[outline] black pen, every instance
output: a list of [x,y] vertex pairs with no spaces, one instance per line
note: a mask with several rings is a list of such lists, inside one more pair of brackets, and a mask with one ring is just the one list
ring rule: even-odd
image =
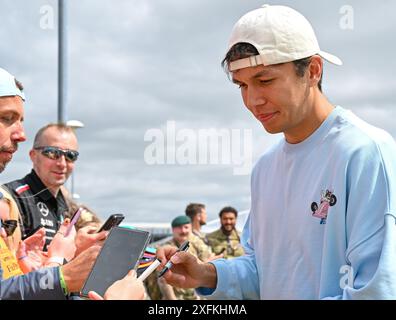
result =
[[[173,263],[169,260],[166,264],[164,268],[160,271],[158,277],[162,277],[173,265]],[[189,241],[186,241],[181,245],[175,254],[178,252],[183,251],[187,251],[189,247]]]

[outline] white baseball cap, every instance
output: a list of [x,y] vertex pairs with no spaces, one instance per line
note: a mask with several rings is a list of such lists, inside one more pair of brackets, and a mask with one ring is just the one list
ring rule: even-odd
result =
[[9,96],[20,96],[25,102],[25,97],[24,93],[20,90],[16,84],[15,77],[2,68],[0,68],[0,97]]
[[248,43],[254,46],[258,50],[259,55],[237,60],[229,63],[229,72],[248,67],[253,67],[259,65],[270,65],[289,62],[309,57],[313,55],[317,54],[326,60],[337,65],[342,65],[342,61],[338,57],[323,51],[321,51],[313,29],[308,20],[301,14],[295,10],[289,7],[276,5],[264,5],[260,8],[249,12],[240,18],[234,26],[232,31],[228,49],[238,43]]

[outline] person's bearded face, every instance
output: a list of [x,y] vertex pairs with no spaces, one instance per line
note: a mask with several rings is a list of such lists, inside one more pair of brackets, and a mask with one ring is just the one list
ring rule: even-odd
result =
[[236,224],[236,217],[234,213],[232,212],[226,212],[222,214],[221,219],[221,224],[223,231],[227,234],[231,233],[234,229]]
[[23,100],[18,96],[7,96],[3,97],[0,97],[0,173],[4,170],[6,166],[12,159],[13,155],[17,150],[18,143],[25,141],[26,139],[22,123],[24,114],[23,105]]
[[7,164],[12,160],[13,154],[14,153],[17,151],[18,147],[17,143],[12,143],[12,145],[11,146],[7,146],[5,145],[0,147],[0,173],[3,172]]

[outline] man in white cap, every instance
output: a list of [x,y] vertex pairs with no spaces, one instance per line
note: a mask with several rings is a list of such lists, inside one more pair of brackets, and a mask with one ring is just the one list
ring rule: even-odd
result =
[[[13,154],[17,149],[19,143],[26,140],[21,121],[23,121],[23,102],[25,98],[24,96],[22,84],[19,82],[5,70],[0,68],[0,80],[1,78],[0,87],[0,113],[1,111],[0,125],[3,130],[0,131],[0,173],[4,170],[8,162],[11,161]],[[17,119],[19,115],[21,119]]]
[[288,7],[266,5],[245,15],[234,25],[228,50],[223,65],[240,88],[244,104],[269,133],[283,133],[284,137],[261,157],[252,173],[251,190],[251,211],[242,236],[246,255],[230,260],[222,259],[204,264],[185,252],[172,256],[176,251],[166,247],[157,252],[164,265],[170,258],[175,265],[165,276],[168,283],[177,286],[199,288],[198,292],[211,298],[248,299],[396,299],[396,276],[394,270],[396,263],[396,146],[393,138],[387,133],[366,123],[351,112],[330,103],[320,90],[324,59],[336,65],[342,65],[340,59],[320,50],[315,34],[309,22],[299,13]]

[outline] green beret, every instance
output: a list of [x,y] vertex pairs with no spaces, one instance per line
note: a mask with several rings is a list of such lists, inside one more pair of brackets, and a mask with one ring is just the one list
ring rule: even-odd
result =
[[171,224],[172,228],[187,224],[191,223],[191,221],[190,217],[185,215],[181,215],[172,220]]

